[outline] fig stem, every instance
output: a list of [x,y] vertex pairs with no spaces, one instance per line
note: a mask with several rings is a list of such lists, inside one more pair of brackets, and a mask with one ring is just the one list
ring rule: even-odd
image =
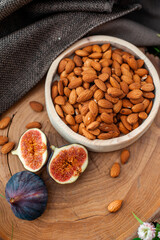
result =
[[17,150],[18,149],[11,151],[12,155],[18,155]]
[[10,202],[12,205],[15,201],[14,198],[10,198]]
[[55,151],[56,147],[53,145],[50,146],[51,150]]

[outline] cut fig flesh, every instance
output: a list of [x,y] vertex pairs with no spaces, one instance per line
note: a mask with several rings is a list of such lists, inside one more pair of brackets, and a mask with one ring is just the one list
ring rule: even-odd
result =
[[24,168],[32,172],[36,172],[40,170],[46,162],[48,157],[47,143],[47,139],[45,135],[41,130],[34,128],[26,131],[20,138],[18,148],[14,151],[12,151],[13,156],[14,155],[18,155],[20,157],[19,158],[24,166]]
[[86,168],[88,164],[88,153],[86,149],[82,146],[78,144],[72,144],[70,145],[64,146],[60,148],[56,148],[53,146],[51,146],[52,150],[54,150],[54,152],[52,156],[51,157],[48,167],[49,174],[57,183],[64,184],[75,182],[79,176]]

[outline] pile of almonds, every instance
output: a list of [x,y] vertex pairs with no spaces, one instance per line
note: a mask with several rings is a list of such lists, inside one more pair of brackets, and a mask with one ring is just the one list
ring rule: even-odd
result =
[[143,67],[144,63],[142,59],[137,59],[131,54],[120,49],[115,49],[108,43],[101,46],[97,45],[88,46],[82,49],[76,50],[73,59],[65,58],[60,61],[58,68],[58,73],[60,76],[60,81],[54,81],[52,87],[52,97],[56,111],[63,121],[74,131],[86,137],[91,140],[98,138],[99,139],[108,139],[118,137],[121,133],[126,134],[137,128],[148,115],[152,108],[153,100],[155,96],[153,92],[154,90],[154,86],[152,78],[149,74],[148,70]]

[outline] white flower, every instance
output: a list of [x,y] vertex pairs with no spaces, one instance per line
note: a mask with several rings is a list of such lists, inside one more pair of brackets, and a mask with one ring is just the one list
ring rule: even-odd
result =
[[158,232],[158,236],[160,239],[160,232]]
[[139,226],[138,230],[138,234],[139,238],[141,238],[143,240],[152,240],[155,236],[155,229],[153,225],[149,223],[145,222]]

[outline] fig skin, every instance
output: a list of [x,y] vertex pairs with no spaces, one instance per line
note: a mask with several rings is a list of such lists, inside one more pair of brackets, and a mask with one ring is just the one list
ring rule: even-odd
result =
[[6,185],[5,194],[6,198],[10,205],[12,210],[16,217],[26,220],[31,221],[41,216],[44,211],[46,208],[48,197],[47,189],[42,179],[37,175],[28,171],[24,171],[16,173],[12,176]]
[[[32,128],[34,129],[29,129],[23,133],[19,140],[18,147],[16,150],[12,151],[13,156],[14,155],[18,155],[19,158],[23,165],[25,169],[32,172],[36,172],[40,171],[41,168],[46,164],[51,153],[50,144],[47,137],[46,136],[41,130],[37,128]],[[37,131],[39,135],[39,132],[42,138],[42,143],[44,143],[46,147],[46,149],[45,149],[43,154],[41,155],[42,159],[42,161],[41,166],[40,166],[37,168],[33,169],[31,166],[27,165],[26,160],[27,162],[27,157],[25,158],[23,158],[22,153],[23,155],[23,151],[21,149],[21,143],[24,141],[22,140],[26,133],[30,132],[34,131],[33,132]]]
[[[67,144],[69,145],[65,145],[59,148],[57,148],[54,146],[53,145],[49,147],[55,152],[51,153],[51,154],[48,161],[47,168],[48,173],[50,177],[58,183],[61,184],[67,184],[75,182],[82,173],[84,172],[88,165],[88,153],[87,149],[83,146],[79,144]],[[84,149],[84,150],[86,154],[86,158],[84,162],[81,166],[81,171],[80,173],[75,175],[73,174],[70,179],[69,179],[65,181],[61,181],[61,180],[54,177],[50,170],[51,164],[54,158],[62,151],[66,149],[68,149],[72,147],[78,147]]]

